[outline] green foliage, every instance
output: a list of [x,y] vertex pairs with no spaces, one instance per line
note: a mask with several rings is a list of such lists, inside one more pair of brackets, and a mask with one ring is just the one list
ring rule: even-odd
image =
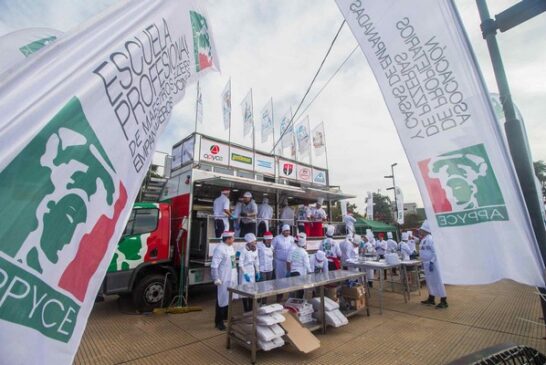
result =
[[383,222],[389,224],[394,224],[392,205],[391,200],[387,195],[383,195],[379,193],[373,193],[374,207],[374,220]]

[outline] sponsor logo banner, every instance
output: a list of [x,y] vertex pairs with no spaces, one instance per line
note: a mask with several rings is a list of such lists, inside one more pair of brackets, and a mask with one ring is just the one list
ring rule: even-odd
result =
[[257,153],[255,155],[255,161],[254,170],[257,172],[270,175],[275,175],[275,158]]
[[297,177],[297,167],[296,163],[290,161],[279,159],[279,177],[284,178],[292,179],[296,179]]
[[201,139],[200,156],[200,160],[204,162],[212,163],[222,165],[228,165],[229,147],[228,145],[214,141],[204,138]]
[[327,184],[327,180],[326,171],[323,170],[313,169],[313,183],[319,185],[321,185],[325,186]]
[[235,147],[232,146],[230,150],[230,166],[244,169],[249,170],[253,170],[254,165],[253,160],[254,162],[254,157],[252,152],[250,151]]
[[297,178],[299,181],[306,182],[311,182],[312,180],[312,170],[311,168],[299,165],[297,169]]

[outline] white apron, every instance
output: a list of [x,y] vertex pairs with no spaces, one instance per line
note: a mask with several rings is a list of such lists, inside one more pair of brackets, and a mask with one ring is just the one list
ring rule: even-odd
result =
[[[434,243],[431,235],[429,234],[421,241],[419,254],[423,264],[427,288],[429,295],[443,297],[447,297],[445,287],[441,278],[439,265],[434,250]],[[430,271],[430,263],[433,262],[433,271]]]
[[235,252],[232,246],[222,243],[215,248],[212,259],[211,268],[216,268],[218,271],[218,278],[222,281],[221,285],[217,286],[217,298],[219,307],[224,307],[228,305],[228,287],[237,286],[237,270],[235,264]]

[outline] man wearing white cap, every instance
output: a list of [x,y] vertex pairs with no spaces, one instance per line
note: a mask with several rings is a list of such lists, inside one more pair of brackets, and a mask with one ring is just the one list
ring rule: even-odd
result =
[[328,273],[328,263],[325,252],[319,250],[315,254],[311,255],[310,260],[310,264],[311,272],[314,273]]
[[353,235],[354,237],[355,231],[355,226],[356,220],[353,215],[353,212],[350,210],[348,210],[347,214],[343,216],[343,221],[345,225],[346,229],[346,234],[349,235]]
[[341,261],[344,268],[346,267],[346,261],[352,257],[352,253],[354,246],[353,247],[353,242],[354,240],[352,235],[347,235],[345,239],[341,243],[340,241],[339,246],[341,254]]
[[230,203],[229,199],[230,189],[225,189],[221,192],[220,196],[215,199],[213,203],[213,211],[215,227],[215,235],[217,238],[221,237],[223,232],[229,230],[229,218],[231,218]]
[[243,196],[243,202],[240,215],[241,217],[241,228],[240,235],[243,236],[249,233],[256,234],[256,219],[258,211],[257,206],[255,202],[252,198],[252,194],[249,192],[245,192]]
[[234,232],[224,232],[222,235],[222,241],[214,250],[211,265],[211,272],[214,283],[217,287],[217,296],[215,322],[216,329],[225,330],[224,321],[227,317],[228,301],[228,287],[235,286],[237,285],[237,271],[235,263],[235,252],[232,246],[234,239]]
[[[361,254],[366,255],[376,255],[375,245],[375,241],[373,233],[371,229],[367,229],[363,241],[360,246],[360,250]],[[368,283],[368,287],[373,288],[373,281],[375,277],[375,269],[368,269],[366,272]]]
[[440,274],[439,265],[434,248],[434,244],[429,224],[427,220],[425,220],[419,230],[420,244],[419,252],[425,274],[426,283],[429,294],[428,299],[421,302],[422,304],[431,305],[435,305],[435,297],[438,296],[441,298],[441,302],[435,307],[440,309],[448,307],[446,291]]
[[[296,240],[297,246],[291,250],[287,258],[288,269],[291,277],[294,276],[305,276],[311,272],[310,262],[308,254],[305,249],[306,243],[306,234],[302,232],[298,234]],[[304,294],[304,290],[300,290],[295,293],[294,297],[299,298],[303,298]]]
[[321,251],[325,252],[328,259],[329,271],[341,269],[341,261],[340,263],[341,251],[339,245],[333,238],[335,231],[334,225],[328,225],[326,232],[326,238],[321,242],[320,249]]
[[401,254],[402,256],[402,260],[406,261],[410,260],[410,256],[412,252],[407,242],[408,240],[408,236],[409,236],[407,232],[402,232],[401,237],[402,238],[400,244],[399,242],[398,250]]
[[[253,283],[260,280],[258,257],[256,250],[256,236],[252,233],[247,233],[244,237],[246,244],[243,248],[240,249],[238,253],[239,261],[239,283],[244,284]],[[243,298],[243,305],[245,313],[252,310],[252,301],[248,298]]]
[[290,226],[286,224],[282,226],[282,233],[278,235],[273,239],[272,246],[274,255],[275,271],[275,279],[285,278],[287,275],[287,260],[289,252],[293,249],[294,240],[290,233]]
[[258,211],[257,215],[258,221],[258,229],[257,233],[258,237],[262,237],[266,231],[270,231],[270,223],[273,216],[273,208],[269,204],[269,199],[266,197],[264,197],[261,204],[258,207]]
[[391,232],[387,232],[387,242],[386,240],[387,247],[387,251],[388,253],[392,253],[396,252],[398,244],[397,243],[394,239],[393,241],[393,233]]
[[[292,227],[294,224],[294,218],[295,216],[294,209],[289,206],[287,200],[283,201],[283,207],[281,210],[280,217],[281,223],[284,228],[284,225],[288,225],[291,233],[292,233]],[[281,232],[282,234],[282,229]]]
[[263,242],[259,242],[257,246],[258,258],[261,277],[262,281],[273,280],[273,250],[272,246],[273,234],[268,231],[263,234]]
[[323,224],[327,219],[327,215],[322,206],[322,200],[318,200],[316,204],[311,210],[310,214],[312,222],[311,229],[311,237],[321,237],[324,233],[323,228]]

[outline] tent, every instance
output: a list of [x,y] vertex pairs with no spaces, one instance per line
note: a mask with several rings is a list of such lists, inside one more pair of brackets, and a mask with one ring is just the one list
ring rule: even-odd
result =
[[355,229],[356,233],[362,235],[366,234],[366,229],[371,229],[374,233],[383,232],[396,232],[397,228],[393,225],[390,225],[379,221],[375,221],[362,218],[356,218]]

